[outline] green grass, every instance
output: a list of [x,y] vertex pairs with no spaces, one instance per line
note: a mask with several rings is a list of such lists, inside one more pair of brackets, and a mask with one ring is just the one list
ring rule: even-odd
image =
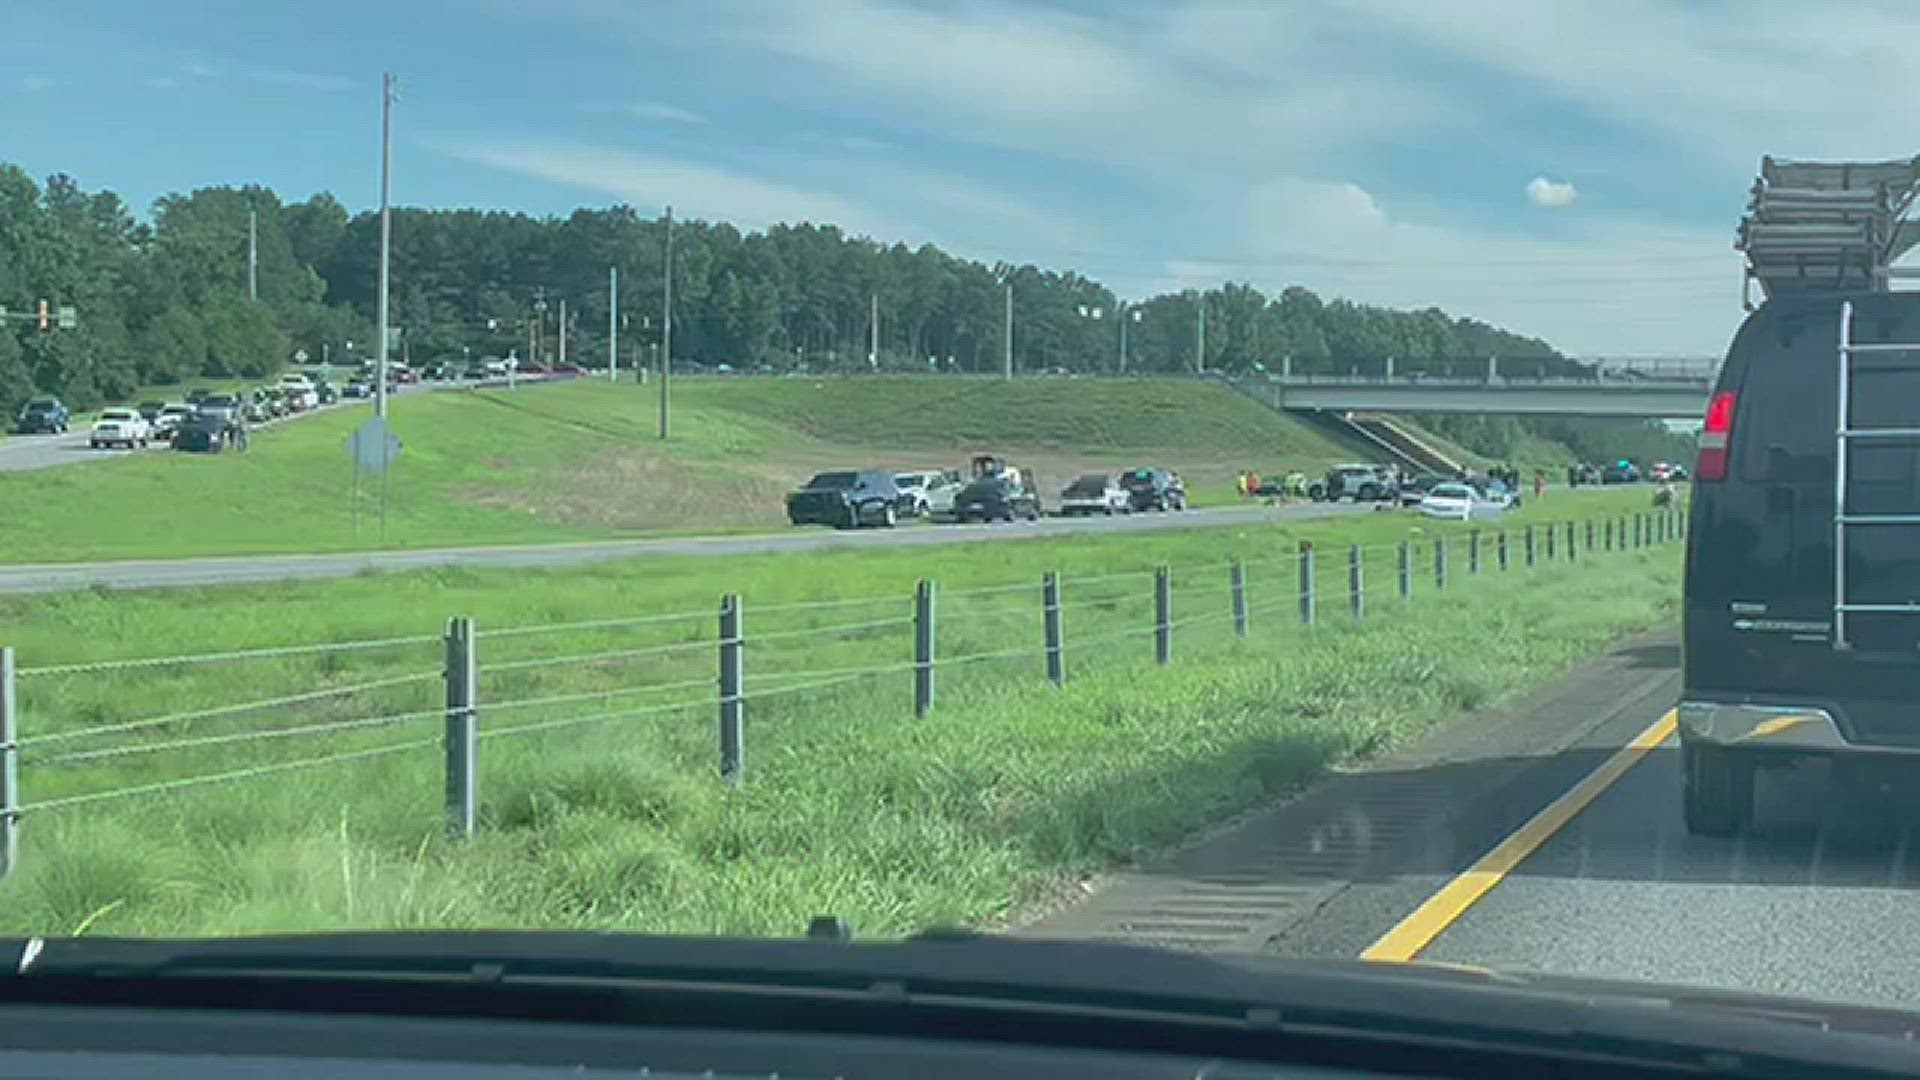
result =
[[[183,594],[69,594],[0,602],[21,666],[342,638],[432,634],[449,614],[473,615],[482,631],[539,622],[693,612],[684,622],[481,640],[484,730],[683,701],[689,708],[483,742],[481,835],[468,844],[442,838],[438,749],[24,818],[23,870],[0,888],[0,933],[203,933],[360,927],[543,926],[793,934],[815,912],[839,912],[868,934],[1004,920],[1143,846],[1163,843],[1307,782],[1332,764],[1381,752],[1441,719],[1548,677],[1621,633],[1671,617],[1678,589],[1677,548],[1598,554],[1523,570],[1516,545],[1513,570],[1468,576],[1458,529],[1449,596],[1435,596],[1427,546],[1413,603],[1394,597],[1391,543],[1411,535],[1409,518],[1380,514],[1282,529],[1271,525],[934,549],[617,564],[562,572],[449,572]],[[53,755],[435,708],[436,681],[101,737],[35,744],[47,735],[226,702],[437,669],[436,643],[218,665],[159,665],[112,675],[26,675],[21,681],[27,803],[436,735],[434,715],[387,729],[55,763]],[[907,593],[920,576],[938,579],[942,657],[1038,645],[1037,588],[983,594],[969,589],[1036,579],[1051,568],[1066,580],[1069,686],[1057,692],[1040,678],[1038,651],[942,668],[938,707],[924,722],[911,718],[908,675],[894,672],[783,695],[831,670],[907,659]],[[710,678],[716,600],[724,589],[744,596],[749,675],[748,778],[737,791],[716,782],[711,688],[512,710],[505,701]],[[1165,561],[1175,566],[1176,663],[1155,669],[1146,636],[1092,641],[1149,624],[1150,576],[1135,572]],[[1322,625],[1298,626],[1295,549],[1306,538],[1321,550]],[[1343,616],[1344,547],[1367,546],[1372,605],[1363,626]],[[1227,557],[1247,558],[1254,634],[1238,642],[1225,618]],[[512,661],[695,642],[688,652],[515,671]],[[1556,518],[1638,508],[1638,502],[1600,496],[1546,508]],[[838,597],[872,601],[839,609],[784,606]]]
[[1219,388],[1180,380],[1029,380],[1010,385],[988,380],[875,378],[830,380],[682,380],[674,386],[674,439],[658,441],[655,388],[589,382],[470,393],[401,393],[392,400],[392,422],[405,447],[387,486],[387,531],[380,533],[378,487],[367,479],[357,498],[344,440],[370,415],[364,406],[302,418],[258,434],[251,453],[208,456],[157,452],[37,472],[0,474],[0,499],[12,508],[0,523],[0,560],[26,562],[526,543],[679,532],[784,528],[780,496],[814,470],[870,464],[959,466],[974,452],[1001,452],[1034,469],[1050,490],[1081,470],[1164,462],[1185,471],[1201,503],[1230,499],[1229,477],[1239,468],[1316,467],[1346,455],[1311,430]]

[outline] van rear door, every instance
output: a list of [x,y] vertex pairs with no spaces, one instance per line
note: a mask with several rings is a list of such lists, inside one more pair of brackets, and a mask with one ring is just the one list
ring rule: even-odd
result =
[[[1920,748],[1920,613],[1862,612],[1847,615],[1847,648],[1836,648],[1834,626],[1840,299],[1771,301],[1747,321],[1734,340],[1715,395],[1732,394],[1724,475],[1717,480],[1705,454],[1695,479],[1685,615],[1687,696],[1693,699],[1823,707],[1832,712],[1850,741]],[[1899,515],[1920,515],[1920,437],[1850,440],[1846,512],[1886,519],[1887,523],[1850,525],[1845,531],[1846,599],[1851,604],[1904,605],[1920,601],[1920,523],[1896,522]],[[1853,429],[1920,428],[1920,353],[1856,353],[1850,421]],[[1920,294],[1872,294],[1855,298],[1855,341],[1920,343]]]

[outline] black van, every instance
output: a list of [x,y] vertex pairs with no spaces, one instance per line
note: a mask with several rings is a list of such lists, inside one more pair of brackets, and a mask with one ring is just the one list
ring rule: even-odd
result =
[[1684,610],[1684,688],[1679,709],[1686,825],[1691,832],[1729,836],[1749,824],[1755,768],[1816,755],[1852,765],[1920,767],[1920,293],[1775,297],[1750,316],[1735,336],[1704,420],[1691,509]]

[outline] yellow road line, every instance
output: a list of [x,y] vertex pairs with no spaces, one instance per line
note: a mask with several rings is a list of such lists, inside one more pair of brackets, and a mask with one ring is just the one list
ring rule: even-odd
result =
[[1670,709],[1667,713],[1416,908],[1396,926],[1361,953],[1362,960],[1402,962],[1413,960],[1453,923],[1644,756],[1675,733],[1678,713]]

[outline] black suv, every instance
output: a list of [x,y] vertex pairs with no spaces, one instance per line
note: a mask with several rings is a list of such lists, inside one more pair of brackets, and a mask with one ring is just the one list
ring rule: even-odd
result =
[[953,506],[954,519],[959,523],[977,519],[983,522],[998,520],[1010,522],[1018,518],[1036,522],[1042,516],[1038,494],[1006,473],[975,478],[956,495]]
[[892,527],[897,524],[901,494],[891,472],[878,470],[824,472],[816,475],[800,490],[789,494],[786,499],[787,513],[791,524],[824,524],[847,528],[874,525]]
[[[1754,769],[1810,757],[1831,758],[1847,782],[1893,765],[1911,779],[1920,760],[1920,513],[1920,344],[1909,351],[1853,352],[1845,415],[1841,407],[1841,333],[1857,343],[1920,343],[1920,293],[1779,297],[1766,303],[1737,331],[1705,415],[1693,481],[1684,606],[1683,686],[1679,710],[1686,824],[1692,832],[1724,836],[1741,831],[1751,819]],[[1850,298],[1853,320],[1842,330],[1843,303]]]
[[16,431],[22,434],[63,434],[68,430],[70,415],[67,409],[57,398],[39,398],[28,401],[22,408],[17,418]]
[[1179,475],[1167,469],[1149,467],[1130,470],[1123,474],[1120,482],[1129,494],[1131,509],[1135,511],[1156,510],[1185,510],[1187,503],[1187,492]]

